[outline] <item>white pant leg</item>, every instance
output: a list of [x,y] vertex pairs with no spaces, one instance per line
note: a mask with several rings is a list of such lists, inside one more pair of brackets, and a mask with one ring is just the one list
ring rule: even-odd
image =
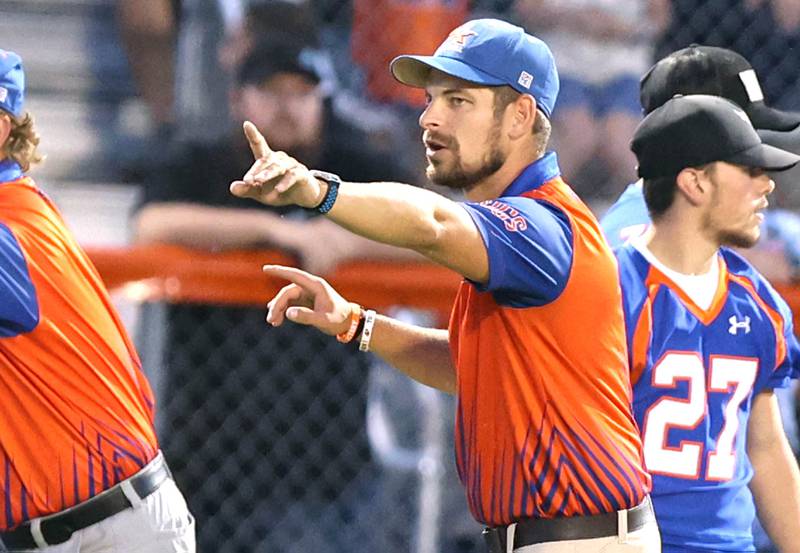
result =
[[591,539],[551,542],[527,546],[515,549],[514,553],[661,553],[661,547],[660,534],[656,522],[653,520],[637,531],[628,533],[626,539],[615,536]]
[[132,508],[127,509],[99,523],[77,532],[81,540],[80,553],[178,553],[195,553],[195,536],[194,519],[190,513],[184,498],[172,479],[167,479],[158,489]]

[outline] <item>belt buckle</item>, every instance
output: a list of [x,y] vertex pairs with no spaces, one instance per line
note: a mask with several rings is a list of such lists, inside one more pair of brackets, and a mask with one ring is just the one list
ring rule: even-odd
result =
[[482,533],[488,549],[488,553],[506,553],[504,540],[505,534],[505,528],[501,527],[502,528],[485,528]]

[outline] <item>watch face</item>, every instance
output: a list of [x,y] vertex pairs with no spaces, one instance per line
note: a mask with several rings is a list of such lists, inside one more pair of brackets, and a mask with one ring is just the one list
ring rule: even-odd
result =
[[338,175],[331,173],[323,171],[317,170],[311,170],[311,174],[316,177],[329,183],[334,182],[341,183],[341,179]]

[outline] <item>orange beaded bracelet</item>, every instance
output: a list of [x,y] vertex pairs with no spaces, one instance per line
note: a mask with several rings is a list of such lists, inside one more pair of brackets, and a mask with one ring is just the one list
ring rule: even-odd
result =
[[339,342],[344,343],[350,343],[356,335],[362,317],[363,309],[359,304],[351,303],[350,325],[347,331],[339,334],[336,337]]

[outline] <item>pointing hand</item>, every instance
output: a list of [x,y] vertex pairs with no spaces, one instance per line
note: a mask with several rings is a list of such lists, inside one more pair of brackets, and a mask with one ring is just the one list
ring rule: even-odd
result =
[[255,161],[242,180],[233,181],[230,186],[231,193],[239,197],[250,198],[270,206],[296,205],[307,208],[312,208],[320,204],[326,191],[326,186],[314,177],[304,165],[284,152],[271,150],[265,138],[251,122],[246,121],[243,128],[253,154]]

